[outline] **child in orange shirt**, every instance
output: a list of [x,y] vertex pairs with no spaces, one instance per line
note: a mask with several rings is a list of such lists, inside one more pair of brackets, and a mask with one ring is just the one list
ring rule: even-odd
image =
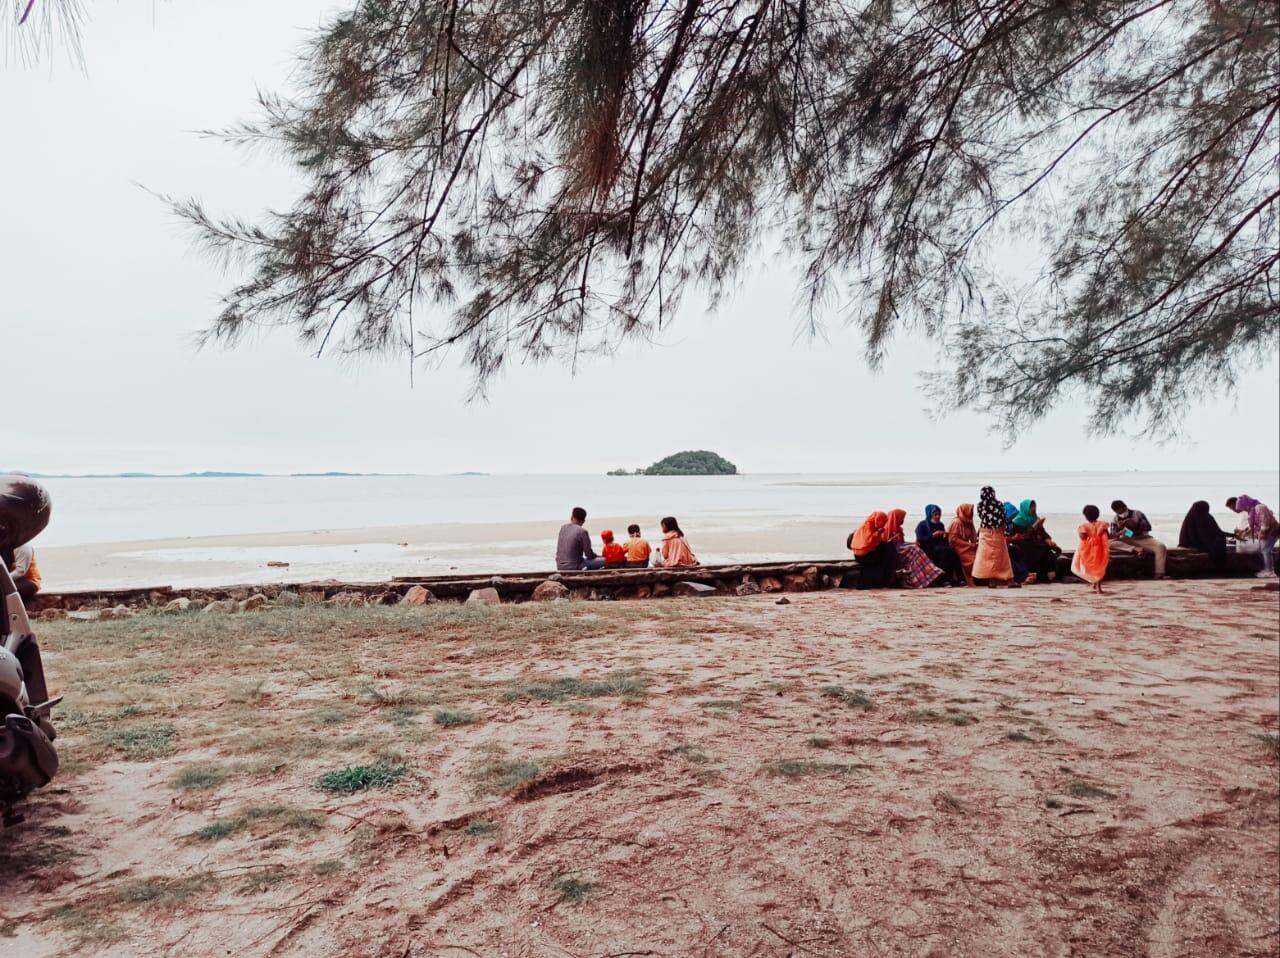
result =
[[1078,527],[1079,542],[1073,558],[1071,570],[1074,575],[1091,583],[1094,593],[1102,594],[1102,584],[1109,562],[1109,524],[1100,520],[1100,510],[1095,505],[1086,505],[1082,511],[1086,522]]
[[627,565],[631,567],[648,567],[651,555],[651,544],[641,536],[641,530],[639,524],[631,524],[628,528],[629,537],[626,543],[626,553]]
[[627,550],[623,545],[615,542],[612,530],[606,529],[601,532],[601,540],[603,544],[602,555],[606,568],[626,566],[627,558]]

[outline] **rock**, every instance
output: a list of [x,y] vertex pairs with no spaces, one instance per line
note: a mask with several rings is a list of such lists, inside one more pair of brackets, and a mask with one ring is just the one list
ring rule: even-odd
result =
[[802,575],[810,590],[816,590],[820,583],[820,574],[817,566],[810,566],[803,571]]
[[303,601],[301,596],[296,592],[289,590],[282,590],[276,597],[276,605],[279,607],[293,608],[301,606]]
[[792,602],[784,596],[775,601],[775,605],[788,605]]
[[65,619],[69,617],[65,609],[51,608],[43,611],[37,614],[41,620],[54,620]]
[[75,621],[97,621],[101,616],[102,610],[90,609],[92,610],[79,610],[68,613],[68,618]]
[[716,594],[717,590],[714,586],[696,582],[688,581],[683,581],[675,584],[672,590],[673,594],[678,596],[695,597],[702,597]]
[[354,591],[343,591],[338,593],[328,600],[328,605],[336,607],[348,607],[352,608],[363,607],[367,605],[366,597],[362,593]]
[[532,592],[532,600],[538,602],[559,600],[568,598],[569,594],[568,588],[556,581],[547,580],[540,583]]
[[557,572],[549,576],[548,579],[549,581],[560,582],[562,578],[561,573]]
[[774,593],[782,591],[783,586],[781,581],[774,577],[768,576],[760,579],[759,583],[761,591],[767,593]]
[[388,606],[398,604],[401,598],[399,594],[391,590],[387,590],[375,594],[369,598],[369,605]]
[[123,605],[118,605],[111,608],[101,609],[98,617],[99,621],[105,621],[116,620],[134,617],[136,614],[133,609]]
[[760,585],[751,574],[746,574],[742,577],[742,581],[735,589],[735,593],[740,596],[759,594],[762,590]]
[[313,589],[305,589],[301,591],[301,597],[304,604],[323,604],[326,600],[326,593],[324,589],[311,588]]
[[496,589],[490,587],[472,590],[465,601],[465,604],[474,605],[482,605],[495,606],[501,604],[501,598]]
[[428,589],[420,585],[414,585],[408,589],[404,596],[400,599],[400,604],[411,606],[420,606],[432,604],[437,601],[435,595]]
[[653,588],[649,585],[641,585],[636,588],[635,597],[641,599],[646,599],[653,596]]
[[671,594],[672,589],[670,585],[663,583],[655,583],[652,588],[652,597],[662,597]]
[[191,611],[192,602],[188,597],[178,597],[163,605],[162,612],[166,614],[181,614]]
[[256,593],[240,603],[240,611],[253,611],[265,607],[269,601],[265,595],[261,593]]
[[289,562],[280,560],[271,560],[266,563],[267,567],[274,568],[287,568],[291,565]]
[[783,591],[792,593],[810,591],[811,587],[808,580],[805,575],[799,574],[784,575],[783,584]]
[[239,607],[236,601],[229,599],[210,601],[202,610],[202,614],[231,614],[239,611]]

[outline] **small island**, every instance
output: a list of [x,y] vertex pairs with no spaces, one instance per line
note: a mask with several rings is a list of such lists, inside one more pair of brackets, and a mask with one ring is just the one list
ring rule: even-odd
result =
[[607,474],[611,476],[638,475],[657,476],[693,476],[736,475],[738,471],[735,465],[716,453],[704,450],[678,452],[663,459],[646,468],[633,470],[621,469],[610,470]]

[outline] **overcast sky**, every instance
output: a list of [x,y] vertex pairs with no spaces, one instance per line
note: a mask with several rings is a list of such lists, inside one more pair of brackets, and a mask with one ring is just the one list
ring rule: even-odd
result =
[[94,4],[84,38],[85,69],[47,57],[38,67],[0,61],[0,197],[0,325],[10,420],[0,466],[46,472],[236,470],[254,471],[555,472],[642,465],[680,448],[712,448],[751,472],[1030,469],[1276,469],[1280,463],[1280,371],[1275,363],[1244,378],[1239,396],[1188,411],[1186,441],[1166,446],[1140,439],[1088,435],[1082,408],[1065,408],[1006,450],[982,418],[963,411],[935,421],[918,389],[918,373],[932,367],[934,346],[902,337],[878,376],[866,372],[857,333],[833,321],[824,341],[797,338],[793,274],[766,261],[714,318],[690,304],[657,348],[631,348],[609,360],[591,359],[574,374],[560,366],[519,367],[494,384],[487,403],[467,404],[468,375],[454,364],[418,375],[412,389],[404,362],[315,360],[283,332],[228,350],[195,351],[194,335],[212,317],[228,278],[192,249],[184,229],[149,191],[200,197],[215,211],[249,214],[286,204],[298,184],[288,169],[195,134],[253,115],[255,90],[285,87],[301,40],[336,3],[298,0],[121,1]]

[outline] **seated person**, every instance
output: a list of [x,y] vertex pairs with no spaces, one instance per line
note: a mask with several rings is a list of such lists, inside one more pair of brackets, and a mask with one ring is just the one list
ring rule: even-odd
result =
[[663,540],[661,548],[661,565],[668,568],[673,567],[696,566],[700,564],[687,543],[675,517],[664,517],[660,523],[663,534]]
[[1021,503],[1010,521],[1012,526],[1011,541],[1016,542],[1021,559],[1028,569],[1026,581],[1030,584],[1040,581],[1051,581],[1056,574],[1057,558],[1062,552],[1045,528],[1043,518],[1039,517],[1035,500],[1025,499]]
[[29,604],[41,588],[41,579],[35,559],[34,550],[28,543],[18,547],[4,557],[17,591],[25,606]]
[[904,509],[895,509],[888,513],[888,519],[885,528],[885,538],[894,545],[898,555],[898,567],[902,585],[908,589],[925,588],[944,575],[943,570],[934,564],[921,547],[914,542],[906,543],[903,527],[907,514]]
[[1168,578],[1165,574],[1167,551],[1166,546],[1151,535],[1152,526],[1144,513],[1136,509],[1131,509],[1121,500],[1114,500],[1111,505],[1114,517],[1110,525],[1110,535],[1112,540],[1154,556],[1154,577],[1158,579]]
[[609,528],[601,532],[602,548],[601,556],[604,560],[604,568],[620,568],[626,565],[627,558],[627,551],[623,545],[614,541],[614,534]]
[[918,523],[915,530],[916,543],[934,564],[947,574],[949,582],[954,585],[965,585],[965,573],[959,557],[950,544],[948,534],[941,521],[941,508],[934,504],[928,504],[925,511],[925,518]]
[[1197,550],[1208,554],[1211,570],[1219,573],[1225,569],[1227,558],[1226,540],[1234,538],[1234,533],[1225,531],[1220,527],[1211,512],[1210,505],[1207,501],[1201,500],[1193,503],[1182,524],[1178,543],[1179,547]]
[[634,568],[646,568],[649,564],[652,550],[649,542],[641,536],[641,527],[637,524],[630,524],[628,528],[628,539],[625,544],[626,554],[626,566]]
[[588,513],[581,507],[575,507],[572,511],[570,521],[562,526],[559,532],[555,558],[557,571],[577,571],[603,568],[605,559],[596,556],[591,544],[590,534],[583,528]]

